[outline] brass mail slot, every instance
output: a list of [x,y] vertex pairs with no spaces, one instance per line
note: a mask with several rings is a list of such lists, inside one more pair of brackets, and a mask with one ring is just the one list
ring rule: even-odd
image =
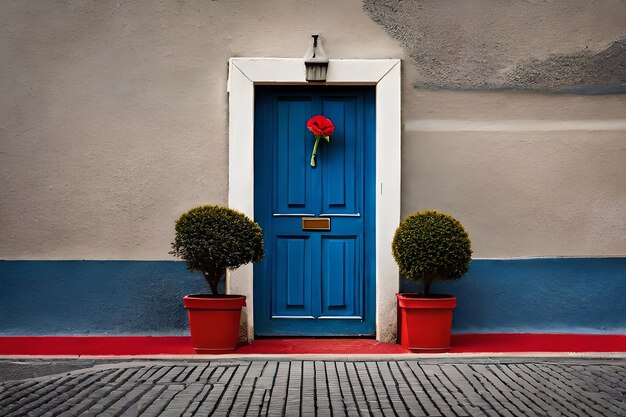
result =
[[330,218],[302,218],[302,230],[324,230],[326,231],[330,230]]

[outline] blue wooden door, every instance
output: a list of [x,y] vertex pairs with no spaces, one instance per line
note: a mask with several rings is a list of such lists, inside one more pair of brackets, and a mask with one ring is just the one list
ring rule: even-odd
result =
[[[375,246],[375,202],[375,112],[373,87],[270,87],[256,86],[255,93],[255,217],[264,230],[266,254],[264,261],[254,266],[254,284],[255,334],[260,335],[375,335],[375,274],[374,270]],[[315,169],[309,165],[315,137],[306,127],[306,122],[317,113],[326,116],[335,123],[335,132],[328,143],[320,140]],[[327,219],[331,230],[308,230],[302,220]]]

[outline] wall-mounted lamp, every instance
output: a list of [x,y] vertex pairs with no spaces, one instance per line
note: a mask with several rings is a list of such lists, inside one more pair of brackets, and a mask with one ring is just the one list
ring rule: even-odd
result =
[[306,81],[326,81],[326,77],[329,61],[325,54],[320,40],[318,39],[319,35],[312,35],[313,41],[312,46],[309,47],[305,55]]

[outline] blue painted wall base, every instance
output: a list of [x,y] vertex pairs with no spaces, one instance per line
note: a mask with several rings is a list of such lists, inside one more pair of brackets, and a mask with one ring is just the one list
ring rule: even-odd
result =
[[[451,294],[457,296],[457,307],[454,312],[452,333],[577,333],[626,334],[626,258],[536,258],[511,260],[473,260],[467,274],[457,281],[437,282],[432,285],[431,292]],[[403,292],[420,291],[420,285],[403,279],[401,287]]]
[[182,304],[182,297],[188,293],[210,292],[201,274],[187,271],[183,262],[153,261],[0,261],[0,335],[188,335],[187,313]]
[[[187,315],[182,304],[182,297],[188,293],[209,292],[201,275],[187,271],[183,262],[153,261],[0,261],[0,335],[188,335]],[[453,333],[575,333],[626,334],[626,258],[550,258],[545,259],[495,260],[474,260],[468,273],[460,280],[433,284],[434,292],[454,294],[457,298],[457,307],[454,314]],[[403,291],[418,291],[419,285],[402,280]]]

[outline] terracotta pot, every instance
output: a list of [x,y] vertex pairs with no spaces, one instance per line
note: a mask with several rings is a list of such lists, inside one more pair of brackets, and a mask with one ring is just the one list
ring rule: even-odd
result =
[[196,353],[227,353],[236,350],[238,339],[241,310],[246,304],[246,297],[239,295],[220,295],[216,296],[203,294],[196,294],[183,297],[183,303],[188,312],[189,323],[193,348]]
[[450,349],[450,339],[453,310],[456,306],[456,298],[448,295],[437,295],[432,298],[422,298],[411,296],[416,294],[407,293],[405,294],[397,294],[399,323],[398,322],[400,344],[405,348],[414,351],[444,351]]

